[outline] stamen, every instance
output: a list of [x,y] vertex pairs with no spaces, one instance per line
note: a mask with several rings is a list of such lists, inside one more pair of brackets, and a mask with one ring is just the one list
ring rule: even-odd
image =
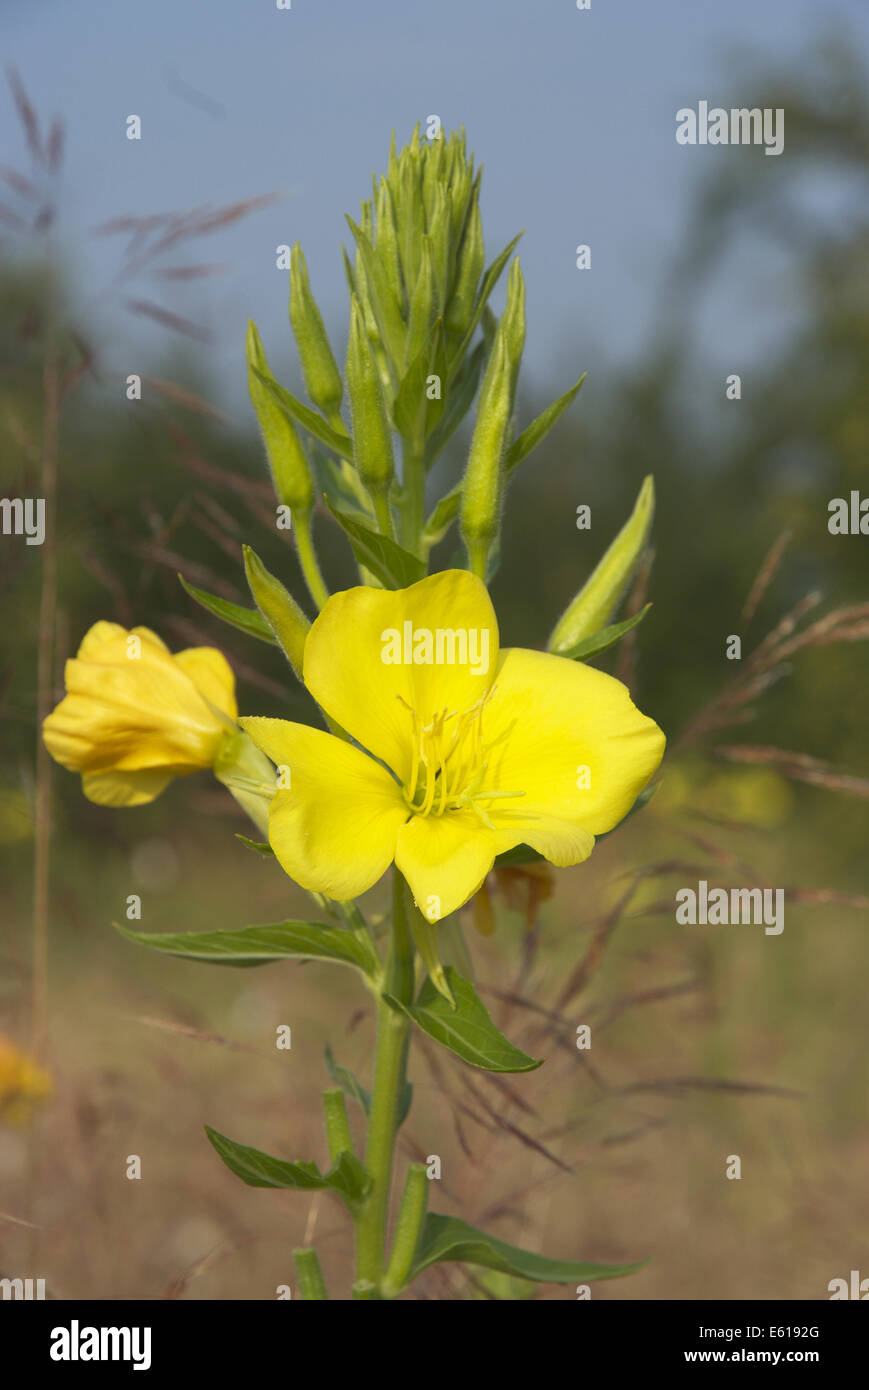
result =
[[[490,765],[483,761],[482,714],[494,691],[495,686],[465,711],[443,709],[434,713],[426,724],[422,724],[418,713],[401,696],[397,697],[410,714],[412,722],[412,757],[410,779],[404,790],[405,803],[416,816],[432,815],[443,816],[450,810],[470,809],[486,828],[496,829],[490,816],[480,803],[523,796],[525,792],[502,789],[480,790]],[[455,724],[448,737],[447,725],[454,720]]]

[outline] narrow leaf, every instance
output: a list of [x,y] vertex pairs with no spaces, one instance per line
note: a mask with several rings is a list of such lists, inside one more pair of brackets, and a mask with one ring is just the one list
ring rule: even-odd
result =
[[324,1053],[326,1068],[331,1079],[341,1088],[345,1095],[357,1101],[362,1107],[366,1115],[370,1113],[370,1094],[359,1082],[351,1070],[335,1061],[331,1048],[327,1043]]
[[352,457],[352,442],[349,435],[332,427],[316,412],[305,405],[272,378],[252,366],[252,373],[268,391],[278,405],[289,418],[300,425],[328,448],[341,457]]
[[584,373],[575,385],[554,402],[544,411],[520,434],[507,451],[505,462],[505,467],[508,474],[514,470],[537,446],[551,429],[576,396],[585,380],[588,373]]
[[652,605],[648,603],[630,618],[622,622],[608,626],[580,641],[572,648],[559,652],[560,656],[569,659],[584,661],[599,654],[613,645],[629,632],[638,626]]
[[342,1153],[333,1168],[325,1174],[321,1174],[316,1164],[309,1160],[291,1161],[276,1158],[257,1149],[237,1143],[206,1125],[207,1137],[224,1164],[248,1186],[302,1190],[332,1189],[350,1204],[360,1201],[370,1189],[370,1180],[360,1161],[348,1152]]
[[276,645],[276,639],[269,625],[258,610],[244,607],[221,598],[190,584],[179,573],[178,578],[187,593],[206,610],[236,628],[263,641]]
[[408,587],[424,577],[426,572],[425,562],[402,548],[397,542],[370,529],[349,515],[334,508],[326,497],[326,504],[347,535],[358,563],[373,573],[387,589],[398,589]]
[[235,837],[249,848],[264,857],[269,857],[274,858],[274,851],[271,845],[267,842],[260,842],[247,837],[237,832]]
[[541,1283],[566,1283],[621,1277],[639,1270],[645,1262],[616,1266],[585,1262],[550,1259],[498,1240],[474,1228],[459,1218],[429,1213],[426,1218],[415,1257],[411,1279],[433,1263],[452,1261],[476,1264],[513,1276]]
[[457,973],[453,967],[446,967],[445,975],[455,1002],[455,1010],[436,989],[430,979],[426,981],[414,1005],[405,1006],[389,996],[385,996],[392,1006],[401,1009],[430,1037],[444,1046],[471,1065],[495,1072],[524,1072],[533,1070],[542,1065],[542,1061],[531,1058],[512,1045],[497,1029],[472,985]]
[[443,451],[452,436],[468,412],[476,394],[483,366],[487,358],[486,344],[480,341],[464,363],[458,377],[446,387],[443,415],[426,445],[426,469],[430,468]]
[[229,965],[257,965],[288,958],[327,960],[352,966],[371,976],[378,973],[379,965],[374,949],[365,933],[333,925],[300,921],[286,921],[281,923],[246,927],[236,930],[171,934],[138,932],[114,923],[121,935],[137,944],[182,958]]

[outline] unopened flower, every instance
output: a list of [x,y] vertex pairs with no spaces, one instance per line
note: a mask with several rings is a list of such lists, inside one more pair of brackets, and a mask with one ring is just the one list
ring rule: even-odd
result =
[[595,836],[611,829],[625,816],[661,761],[665,740],[656,724],[636,709],[624,684],[586,665],[538,651],[499,648],[497,620],[484,584],[469,572],[454,570],[430,576],[402,591],[359,587],[331,596],[306,637],[303,672],[305,684],[326,713],[351,735],[359,747],[317,729],[277,719],[249,718],[240,723],[274,763],[289,768],[289,783],[271,802],[269,837],[284,871],[305,888],[339,899],[355,898],[373,885],[393,861],[409,883],[419,908],[432,922],[464,904],[482,884],[499,853],[526,843],[559,867],[580,863],[592,852]]
[[173,655],[156,633],[142,626],[129,631],[117,624],[101,620],[88,631],[76,655],[65,666],[66,696],[43,723],[43,737],[50,754],[63,766],[81,774],[85,796],[102,805],[131,806],[153,801],[174,778],[214,766],[228,737],[237,736],[234,674],[221,652],[210,647],[189,648]]

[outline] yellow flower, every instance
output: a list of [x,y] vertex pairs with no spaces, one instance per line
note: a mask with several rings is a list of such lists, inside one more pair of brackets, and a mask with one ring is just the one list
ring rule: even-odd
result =
[[157,635],[143,626],[128,631],[115,623],[99,621],[87,632],[75,658],[65,663],[66,696],[43,723],[43,739],[51,755],[65,767],[82,774],[83,791],[91,801],[110,806],[131,806],[153,801],[173,778],[213,766],[227,735],[235,734],[236,705],[233,672],[219,650],[205,647],[187,649],[173,655]]
[[271,802],[269,835],[273,849],[288,875],[308,890],[347,900],[369,889],[394,860],[428,921],[436,921],[463,905],[482,884],[497,854],[525,842],[559,867],[576,864],[591,854],[595,835],[612,829],[625,815],[661,761],[665,740],[658,726],[635,708],[624,685],[589,666],[523,648],[500,651],[497,622],[485,585],[468,571],[437,573],[400,592],[359,587],[331,596],[309,632],[304,654],[303,680],[318,703],[360,746],[307,726],[264,717],[240,721],[256,744],[290,776]]
[[26,1122],[33,1104],[47,1097],[51,1091],[51,1083],[48,1074],[8,1040],[0,1036],[0,1119],[15,1125]]

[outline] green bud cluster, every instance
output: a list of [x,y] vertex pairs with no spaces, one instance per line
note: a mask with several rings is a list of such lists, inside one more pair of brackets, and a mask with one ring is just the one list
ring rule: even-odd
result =
[[[311,521],[319,485],[332,517],[348,532],[365,583],[382,583],[424,571],[430,550],[457,519],[471,569],[486,581],[496,558],[507,479],[576,395],[580,382],[513,439],[517,385],[525,339],[525,288],[518,259],[510,263],[518,236],[487,267],[480,206],[481,170],[467,150],[464,131],[444,132],[437,117],[429,117],[423,134],[417,125],[408,144],[398,151],[393,135],[386,172],[372,178],[372,196],[362,203],[358,219],[347,218],[355,246],[342,254],[351,303],[343,379],[310,284],[305,259],[298,243],[291,252],[289,311],[310,406],[275,382],[254,326],[248,332],[249,383],[279,500],[293,509],[299,558],[312,596],[320,607],[327,593],[316,559]],[[469,413],[474,420],[465,476],[426,518],[426,475]],[[509,264],[506,305],[499,321],[488,301]]]

